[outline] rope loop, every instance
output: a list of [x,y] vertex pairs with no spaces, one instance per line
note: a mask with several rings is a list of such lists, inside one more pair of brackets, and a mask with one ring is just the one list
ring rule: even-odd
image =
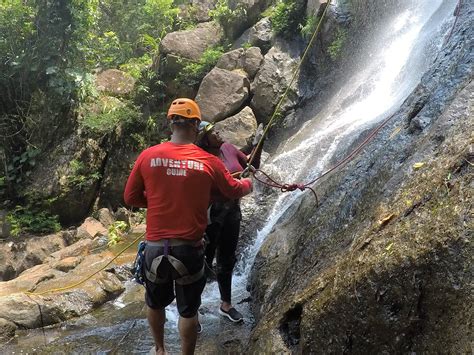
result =
[[[295,183],[291,184],[285,183],[280,183],[275,180],[269,175],[260,169],[256,169],[252,172],[254,179],[267,186],[275,188],[279,188],[281,192],[290,192],[294,191],[298,189],[301,191],[305,191],[307,189],[311,190],[315,198],[317,207],[319,206],[319,202],[318,197],[314,189],[307,184],[301,184]],[[259,173],[265,177],[265,179],[258,177],[257,173]]]
[[289,192],[294,191],[298,189],[301,191],[303,191],[307,188],[305,185],[301,184],[293,183],[295,184],[282,184],[280,190],[283,192]]

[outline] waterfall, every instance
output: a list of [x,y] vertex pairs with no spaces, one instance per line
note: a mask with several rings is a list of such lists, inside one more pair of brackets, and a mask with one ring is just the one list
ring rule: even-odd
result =
[[[400,3],[400,10],[383,24],[383,28],[364,41],[367,47],[362,51],[366,55],[353,65],[358,68],[345,79],[338,91],[314,117],[306,117],[305,124],[290,138],[281,144],[261,168],[272,175],[276,180],[289,183],[310,181],[326,170],[358,137],[360,132],[376,127],[378,123],[396,111],[420,81],[423,74],[436,58],[455,19],[453,15],[457,0],[405,1]],[[104,349],[98,353],[107,353],[117,342],[131,353],[147,352],[152,344],[146,320],[138,319],[143,303],[133,304],[126,299],[131,293],[140,291],[135,284],[129,282],[123,295],[97,312],[62,325],[60,329],[34,330],[27,335],[31,344],[41,344],[48,333],[48,342],[57,339],[61,347],[61,342],[86,349]],[[252,244],[243,252],[235,271],[232,295],[233,301],[248,320],[252,316],[247,302],[237,304],[249,296],[246,289],[247,281],[254,259],[265,239],[286,213],[299,203],[306,192],[296,191],[290,193],[279,194],[270,209],[265,224],[258,232]],[[201,321],[204,327],[204,336],[213,341],[215,336],[224,329],[234,337],[247,333],[237,331],[242,325],[227,324],[228,320],[221,320],[217,312],[220,300],[217,282],[207,284],[202,296]],[[174,302],[166,311],[166,337],[170,352],[178,351],[179,337],[177,327],[178,315]],[[333,11],[345,1],[333,1]],[[250,333],[251,322],[246,320],[245,325]]]
[[[402,10],[387,23],[383,34],[377,37],[377,42],[367,49],[367,61],[360,65],[361,70],[345,80],[345,84],[320,113],[305,123],[297,133],[278,148],[276,154],[261,168],[265,171],[270,171],[279,181],[290,182],[305,182],[310,181],[329,168],[329,163],[337,152],[350,145],[360,131],[371,128],[398,109],[402,103],[419,82],[423,74],[435,58],[442,46],[454,18],[452,14],[458,1],[453,0],[447,1],[437,0],[435,1],[412,1],[407,9]],[[280,194],[269,214],[265,226],[258,232],[254,244],[246,250],[247,256],[238,267],[242,275],[240,282],[247,278],[253,260],[264,240],[288,209],[302,197],[303,192],[296,191],[288,194]]]

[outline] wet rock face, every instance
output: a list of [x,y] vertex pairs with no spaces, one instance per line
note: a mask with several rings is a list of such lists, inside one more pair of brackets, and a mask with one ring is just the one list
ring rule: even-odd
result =
[[[252,274],[251,285],[257,322],[247,351],[255,353],[268,351],[305,353],[318,352],[320,348],[329,353],[384,353],[439,352],[462,353],[471,351],[472,328],[472,251],[467,223],[473,193],[472,146],[474,87],[472,83],[471,47],[474,30],[470,24],[474,10],[466,6],[462,12],[453,36],[390,123],[352,163],[317,185],[322,204],[316,208],[310,194],[301,199],[298,213],[278,224],[265,242],[257,257]],[[340,154],[345,157],[355,146]]]
[[249,82],[246,76],[234,71],[230,71],[218,68],[214,68],[211,72],[206,75],[202,82],[197,95],[195,99],[200,108],[203,119],[212,122],[217,122],[237,112],[245,102],[249,95]]

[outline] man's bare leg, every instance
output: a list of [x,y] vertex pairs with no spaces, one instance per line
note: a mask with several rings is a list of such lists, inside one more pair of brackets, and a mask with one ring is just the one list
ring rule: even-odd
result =
[[179,317],[179,329],[181,340],[181,347],[183,355],[190,355],[194,354],[197,338],[197,334],[198,314],[191,318],[187,318]]
[[164,342],[164,326],[166,319],[165,313],[165,309],[153,309],[147,306],[147,317],[151,330],[155,343],[156,354],[166,354]]

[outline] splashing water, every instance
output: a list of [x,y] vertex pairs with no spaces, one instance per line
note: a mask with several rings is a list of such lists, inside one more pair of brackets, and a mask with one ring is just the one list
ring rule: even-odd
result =
[[[449,24],[442,27],[440,23],[428,24],[431,17],[442,4],[442,0],[425,3],[415,2],[413,7],[402,12],[386,27],[386,37],[381,39],[382,45],[374,51],[377,55],[372,55],[370,64],[347,81],[348,83],[320,114],[304,125],[299,132],[289,139],[278,151],[274,158],[264,166],[262,170],[274,172],[280,181],[310,181],[327,169],[330,161],[340,147],[342,142],[347,143],[354,134],[380,121],[394,112],[417,84],[429,64],[424,57],[411,58],[415,47],[424,46],[426,50],[422,55],[429,56],[428,51],[437,51],[441,46]],[[237,265],[233,281],[233,299],[242,299],[248,296],[246,289],[247,279],[255,257],[264,240],[288,209],[301,198],[303,192],[295,191],[290,194],[281,194],[276,201],[263,228],[259,230],[253,244],[244,251],[244,256]],[[202,306],[214,309],[219,303],[219,291],[216,282],[207,285],[202,298]],[[177,322],[178,317],[175,308],[171,307],[171,311],[167,312],[168,320]],[[452,0],[451,7],[445,7],[446,14],[453,11],[456,1]],[[216,317],[211,314],[206,314],[206,323],[214,321]],[[353,101],[347,107],[343,107],[346,101]]]
[[[311,181],[325,170],[343,141],[346,145],[355,137],[357,132],[372,126],[393,113],[401,104],[417,84],[430,63],[426,58],[434,58],[434,54],[440,49],[450,24],[444,21],[454,9],[457,1],[414,2],[412,7],[398,14],[386,28],[385,37],[380,40],[381,44],[366,67],[347,81],[347,83],[320,114],[304,125],[301,130],[279,148],[274,158],[262,168],[274,172],[280,181],[290,182],[299,181]],[[253,260],[264,240],[288,209],[292,205],[301,198],[303,192],[296,191],[289,194],[281,194],[270,212],[265,225],[257,234],[254,244],[247,251],[246,261],[238,265],[242,277],[235,280],[235,287],[244,287],[252,263],[247,260]],[[433,16],[439,11],[443,12],[444,16]],[[436,17],[439,21],[430,21]]]

